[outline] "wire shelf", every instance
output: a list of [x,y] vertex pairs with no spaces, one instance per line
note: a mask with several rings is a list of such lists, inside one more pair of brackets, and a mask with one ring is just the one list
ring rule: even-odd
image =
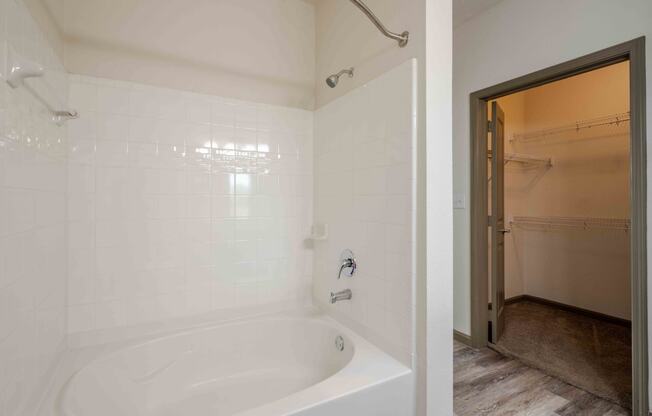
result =
[[571,131],[579,132],[580,130],[603,126],[619,126],[623,125],[631,120],[631,112],[624,112],[622,113],[613,114],[590,119],[577,121],[574,123],[552,128],[517,134],[514,134],[510,141],[511,142],[530,142],[544,139],[547,137]]
[[[552,167],[552,159],[549,157],[540,157],[517,153],[504,153],[504,163],[513,162],[519,163],[525,165],[543,166]],[[488,158],[491,159],[493,158],[493,154],[490,150],[488,153]]]
[[594,230],[599,229],[628,231],[631,227],[631,223],[629,219],[617,218],[576,217],[547,217],[525,216],[516,216],[509,222],[513,226],[528,228],[547,229],[565,229],[588,230]]

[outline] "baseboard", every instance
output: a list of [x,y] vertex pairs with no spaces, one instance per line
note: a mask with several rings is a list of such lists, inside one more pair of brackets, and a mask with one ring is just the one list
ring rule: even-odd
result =
[[[529,295],[518,295],[513,297],[505,299],[505,305],[510,304],[525,300],[524,298]],[[491,311],[492,309],[492,302],[488,302],[488,310]]]
[[528,295],[520,295],[505,299],[505,304],[509,304],[516,303],[520,301],[526,300],[528,299],[526,299]]
[[453,339],[464,344],[468,346],[472,346],[472,342],[471,337],[470,335],[467,335],[457,330],[453,330]]
[[530,295],[525,294],[506,299],[504,304],[511,304],[524,301],[528,301],[554,307],[560,309],[589,317],[614,324],[631,328],[631,321],[621,318],[612,316],[578,307]]

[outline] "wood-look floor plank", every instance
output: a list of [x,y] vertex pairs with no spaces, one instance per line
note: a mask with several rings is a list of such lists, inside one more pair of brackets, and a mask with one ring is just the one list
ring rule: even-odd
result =
[[486,348],[477,350],[455,341],[454,352],[454,367],[455,415],[460,416],[582,416],[625,416],[630,415],[629,411],[619,406],[567,384],[536,369],[527,366],[517,360],[503,356]]

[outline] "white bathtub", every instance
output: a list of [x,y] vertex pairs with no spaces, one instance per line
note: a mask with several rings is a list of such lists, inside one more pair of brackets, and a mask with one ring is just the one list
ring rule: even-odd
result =
[[293,415],[318,416],[332,415],[345,416],[405,416],[413,414],[413,376],[409,369],[347,329],[323,315],[302,316],[283,314],[198,328],[135,344],[104,355],[92,361],[71,377],[58,398],[58,414],[64,416],[260,416]]

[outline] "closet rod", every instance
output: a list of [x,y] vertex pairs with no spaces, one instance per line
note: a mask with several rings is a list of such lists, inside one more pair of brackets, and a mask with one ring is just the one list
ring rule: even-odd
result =
[[518,141],[525,142],[539,138],[553,135],[569,131],[578,131],[595,127],[609,125],[614,125],[618,126],[623,123],[630,121],[631,117],[630,111],[621,113],[613,114],[591,119],[575,121],[575,123],[557,127],[518,134],[514,134],[510,140],[511,142]]

